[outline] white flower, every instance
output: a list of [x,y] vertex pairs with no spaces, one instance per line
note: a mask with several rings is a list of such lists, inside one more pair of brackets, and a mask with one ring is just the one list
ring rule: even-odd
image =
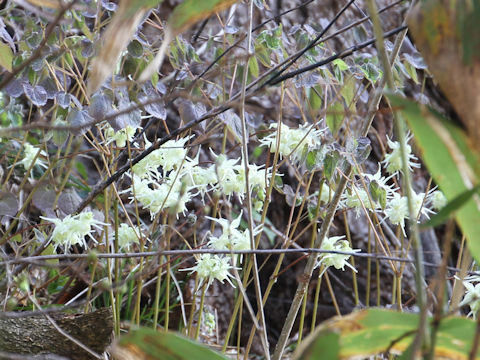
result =
[[184,148],[186,142],[190,140],[194,135],[177,140],[170,140],[161,146],[159,150],[160,161],[160,165],[163,167],[164,171],[169,171],[175,168],[178,169],[183,160],[187,159],[187,155],[188,149]]
[[[214,249],[219,250],[234,250],[238,251],[245,250],[251,250],[250,231],[246,229],[242,231],[238,230],[242,215],[242,211],[238,217],[231,222],[226,219],[221,218],[219,219],[209,217],[205,217],[222,225],[222,234],[218,237],[210,236],[208,244]],[[263,226],[259,225],[253,229],[253,237],[261,233]],[[236,253],[233,257],[233,263],[237,264],[238,255]],[[240,261],[242,261],[242,256],[240,256]]]
[[215,165],[215,169],[217,176],[217,181],[223,193],[228,196],[232,195],[235,192],[239,192],[243,194],[242,190],[245,184],[240,184],[237,180],[237,174],[240,165],[238,165],[239,159],[228,159],[225,155],[221,154],[217,155],[210,149],[211,153],[216,159]]
[[183,148],[187,141],[193,137],[193,135],[177,140],[169,140],[158,149],[154,150],[150,154],[133,166],[133,172],[134,174],[143,178],[148,178],[152,176],[158,177],[158,168],[162,166],[164,174],[169,171],[175,169],[179,170],[180,166],[182,162],[191,160],[187,156],[188,149]]
[[135,175],[133,175],[133,186],[126,191],[132,192],[131,201],[135,198],[142,204],[144,208],[150,210],[152,220],[157,213],[164,209],[169,209],[173,210],[175,214],[186,212],[186,205],[190,200],[192,196],[187,187],[182,186],[181,180],[177,179],[174,183],[172,179],[168,178],[163,179],[164,182],[160,184],[151,179],[143,179]]
[[211,285],[211,284],[215,279],[219,281],[223,284],[225,280],[233,287],[235,287],[230,279],[234,277],[228,271],[233,268],[230,264],[230,259],[227,257],[221,257],[217,255],[207,254],[203,254],[198,257],[195,267],[184,269],[181,271],[189,271],[196,272],[198,277],[200,278],[200,286],[205,281],[207,281],[207,287]]
[[233,248],[233,238],[239,237],[241,233],[238,229],[239,224],[240,225],[242,215],[242,211],[237,218],[230,222],[226,219],[221,218],[219,219],[206,216],[207,220],[208,219],[216,222],[221,225],[222,229],[222,233],[220,237],[216,237],[212,236],[210,238],[209,245],[213,248],[217,250],[228,250]]
[[94,242],[98,242],[92,235],[92,226],[100,229],[102,225],[107,225],[94,219],[92,212],[84,212],[74,216],[68,215],[62,220],[57,218],[52,218],[40,217],[45,220],[54,223],[55,227],[51,237],[56,249],[60,245],[64,246],[66,252],[70,246],[78,244],[87,249],[87,243],[84,236],[89,236]]
[[[257,189],[258,193],[265,194],[267,185],[267,179],[270,180],[272,173],[272,168],[264,169],[262,167],[255,164],[249,164],[249,179],[250,193],[253,189]],[[243,163],[237,169],[237,176],[236,181],[240,186],[237,192],[240,194],[244,194],[246,191],[246,186],[245,167]]]
[[474,319],[475,318],[477,313],[480,308],[480,282],[475,285],[467,281],[463,282],[463,283],[467,291],[462,301],[459,305],[460,306],[466,305],[468,304],[469,305],[471,310],[468,316],[473,315]]
[[207,168],[205,168],[198,166],[193,167],[191,171],[186,174],[191,177],[192,184],[202,194],[202,198],[207,193],[209,188],[214,189],[216,188],[217,180],[217,174],[215,169],[215,165],[212,165]]
[[[340,254],[330,253],[325,253],[318,256],[316,267],[322,265],[324,266],[324,270],[319,276],[323,275],[323,273],[328,267],[332,266],[336,268],[344,270],[345,265],[352,269],[353,271],[358,272],[348,261],[351,255]],[[325,237],[323,241],[321,246],[321,250],[331,251],[352,252],[359,252],[359,249],[352,249],[349,244],[347,240],[344,240],[345,236],[336,236],[332,237]]]
[[[329,203],[332,198],[333,198],[334,192],[324,181],[322,185],[322,190],[320,196],[320,201],[324,203]],[[318,191],[317,194],[318,196]]]
[[346,191],[343,195],[344,205],[349,208],[355,208],[357,217],[359,216],[363,208],[370,210],[375,210],[379,205],[369,197],[367,191],[354,185],[352,185],[351,193]]
[[385,214],[392,224],[401,226],[405,235],[404,225],[409,213],[408,206],[407,198],[405,196],[401,197],[398,193],[394,193],[393,198],[387,202],[387,206],[385,210]]
[[21,163],[26,171],[31,167],[34,160],[38,153],[38,156],[35,161],[35,165],[38,165],[44,168],[48,168],[47,167],[45,163],[41,158],[40,156],[44,156],[45,157],[47,156],[46,152],[42,150],[35,147],[29,143],[25,142],[23,151],[24,155],[23,159],[19,162],[20,165]]
[[413,204],[414,214],[416,214],[417,218],[419,217],[420,213],[427,217],[428,219],[430,214],[434,213],[433,211],[426,207],[426,198],[425,193],[418,193],[418,194],[412,191],[412,198]]
[[[386,166],[386,170],[391,174],[394,174],[399,171],[402,171],[402,165],[400,145],[399,141],[392,141],[387,137],[388,146],[392,149],[391,153],[385,155],[385,158],[383,162]],[[421,164],[413,162],[418,159],[412,153],[411,147],[408,143],[412,137],[411,135],[407,135],[406,139],[405,149],[408,166],[410,172],[414,167],[419,168]]]
[[137,130],[142,127],[136,126],[128,125],[124,128],[116,131],[109,125],[107,125],[106,133],[107,144],[108,144],[114,141],[116,142],[116,146],[122,148],[126,146],[126,141],[131,142]]
[[434,210],[437,211],[441,210],[442,208],[446,206],[448,201],[444,194],[439,190],[435,191],[429,195],[429,200]]
[[[274,153],[278,150],[281,157],[286,156],[292,156],[292,160],[296,161],[300,160],[305,149],[310,150],[316,147],[320,144],[321,136],[326,129],[316,130],[313,125],[306,124],[300,125],[297,129],[293,129],[281,123],[280,132],[280,141],[277,140],[277,131],[276,131],[260,140],[261,144],[270,148],[270,152]],[[277,129],[277,123],[270,124],[270,129]]]
[[[138,227],[133,228],[125,223],[121,223],[118,229],[118,238],[119,246],[120,250],[129,250],[133,244],[139,244],[139,240],[142,235],[144,237],[142,233]],[[112,235],[112,241],[115,235],[114,233]]]

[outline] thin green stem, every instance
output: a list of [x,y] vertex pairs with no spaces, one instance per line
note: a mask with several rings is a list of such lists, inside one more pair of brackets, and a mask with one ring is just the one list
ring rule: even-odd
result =
[[202,285],[202,291],[201,295],[200,306],[198,316],[196,331],[194,340],[195,339],[196,341],[199,337],[201,326],[203,311],[205,296],[207,287],[207,283],[205,281]]

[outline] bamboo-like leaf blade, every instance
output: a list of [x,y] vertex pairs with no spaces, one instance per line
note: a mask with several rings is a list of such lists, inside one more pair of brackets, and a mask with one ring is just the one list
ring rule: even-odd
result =
[[451,201],[435,215],[431,217],[431,219],[420,226],[421,229],[425,229],[436,226],[440,225],[446,221],[454,212],[460,208],[476,193],[480,190],[480,185],[476,185],[473,189],[465,191],[456,197]]
[[177,34],[185,30],[199,21],[200,21],[209,17],[216,12],[223,11],[238,0],[204,0],[200,1],[196,0],[186,0],[177,6],[172,13],[168,22],[168,26]]
[[[471,189],[478,183],[479,173],[478,167],[480,156],[469,144],[467,136],[462,130],[430,110],[420,107],[413,102],[398,96],[390,95],[389,98],[393,106],[401,111],[407,120],[410,128],[414,134],[421,156],[433,178],[446,197],[450,201],[461,194]],[[455,218],[463,233],[466,237],[469,248],[474,258],[479,262],[480,258],[480,200],[478,195],[473,195],[455,214]]]
[[123,359],[138,360],[142,359],[161,360],[227,360],[228,358],[192,340],[170,332],[161,332],[148,328],[142,328],[132,331],[119,339],[113,350],[114,359]]
[[[418,314],[400,312],[382,309],[371,308],[353,313],[349,315],[332,319],[319,326],[313,333],[304,340],[304,344],[295,353],[294,359],[315,359],[310,356],[311,350],[317,348],[316,343],[323,344],[329,339],[340,346],[338,359],[356,359],[371,356],[389,351],[394,354],[400,354],[408,350],[418,328],[419,318]],[[475,321],[466,318],[456,317],[447,317],[442,319],[437,329],[436,345],[434,351],[434,358],[444,358],[461,360],[468,359],[475,333],[476,326]],[[334,340],[332,333],[337,334],[338,338]],[[428,324],[432,324],[432,319],[428,318]],[[479,359],[478,354],[474,359]]]

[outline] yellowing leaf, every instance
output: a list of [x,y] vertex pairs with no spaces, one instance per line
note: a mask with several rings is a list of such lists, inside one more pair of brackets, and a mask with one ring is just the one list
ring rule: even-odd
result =
[[235,0],[204,0],[200,1],[196,0],[186,0],[175,8],[169,19],[168,26],[177,34],[185,30],[193,25],[197,22],[207,18],[214,13],[221,11],[227,8],[237,1]]
[[[388,351],[394,354],[400,354],[407,350],[416,333],[419,320],[418,314],[408,313],[373,308],[356,312],[346,316],[337,317],[327,321],[315,330],[296,351],[294,359],[308,360],[319,359],[318,354],[314,350],[319,348],[318,343],[329,344],[325,341],[327,336],[333,347],[340,347],[338,359],[357,359],[371,356]],[[434,357],[459,360],[469,360],[469,353],[472,347],[476,326],[473,320],[457,317],[448,317],[442,319],[438,327],[434,353]],[[480,355],[476,355],[475,359],[480,359]],[[337,333],[337,338],[332,335]],[[430,324],[432,319],[428,319]]]
[[480,0],[463,1],[437,0],[425,0],[419,2],[411,12],[408,21],[409,29],[430,71],[442,90],[469,131],[469,136],[472,137],[478,148],[480,143],[480,39]]
[[9,45],[8,45],[4,43],[0,42],[0,66],[4,67],[7,71],[11,72],[12,71],[12,67],[13,53]]
[[26,0],[30,3],[37,6],[42,7],[53,9],[61,9],[62,7],[62,1],[56,0]]

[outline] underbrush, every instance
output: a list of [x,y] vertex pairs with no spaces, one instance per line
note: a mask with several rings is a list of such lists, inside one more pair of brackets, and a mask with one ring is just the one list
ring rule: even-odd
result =
[[[168,46],[164,63],[145,83],[135,81],[153,60],[164,29],[176,29],[165,21],[170,2],[145,13],[145,20],[131,38],[105,37],[105,30],[121,3],[85,1],[57,10],[8,2],[1,11],[2,44],[0,51],[4,68],[0,79],[1,229],[0,305],[5,313],[59,311],[86,313],[110,307],[115,340],[138,326],[174,331],[233,356],[291,357],[291,352],[323,321],[335,315],[356,315],[355,310],[378,307],[442,317],[464,311],[474,318],[480,306],[476,274],[466,277],[472,269],[464,236],[452,221],[420,233],[418,226],[450,204],[420,160],[414,136],[403,127],[403,116],[384,95],[384,89],[430,102],[424,91],[430,79],[419,53],[414,48],[400,22],[385,26],[385,49],[372,49],[377,29],[366,14],[350,5],[323,13],[330,22],[307,16],[302,24],[297,20],[301,10],[321,11],[310,1],[287,10],[259,0],[210,10],[202,23],[193,15]],[[114,41],[123,41],[124,49],[101,85],[93,86],[92,63]],[[401,14],[408,4],[400,2],[379,10],[382,15]],[[376,349],[395,359],[397,338],[389,348]],[[126,346],[119,344],[114,352],[120,359]],[[374,353],[369,349],[352,355],[365,356]],[[145,354],[141,341],[130,340]]]

